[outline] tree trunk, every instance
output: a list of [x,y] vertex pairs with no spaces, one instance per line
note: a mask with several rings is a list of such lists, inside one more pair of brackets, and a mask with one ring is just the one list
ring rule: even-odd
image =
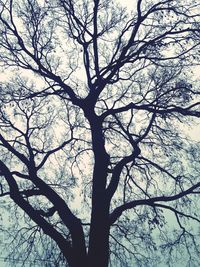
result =
[[89,262],[88,267],[106,267],[108,266],[109,256],[109,234],[108,213],[108,207],[106,207],[104,203],[100,200],[99,199],[99,203],[102,203],[102,205],[103,206],[94,208],[92,215],[91,223],[90,236],[88,259]]
[[104,137],[102,131],[102,126],[100,121],[98,121],[98,118],[94,116],[90,122],[92,134],[92,140],[94,156],[93,186],[92,191],[92,208],[91,221],[89,241],[88,262],[88,267],[107,267],[109,259],[109,205],[110,201],[107,197],[106,192],[107,172],[109,163],[109,157],[105,149]]

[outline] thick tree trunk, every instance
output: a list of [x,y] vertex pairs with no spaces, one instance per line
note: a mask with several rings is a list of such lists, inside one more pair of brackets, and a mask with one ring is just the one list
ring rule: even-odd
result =
[[100,122],[97,117],[93,116],[92,120],[90,120],[91,129],[92,133],[92,140],[94,156],[93,186],[92,191],[92,206],[91,223],[89,240],[88,263],[88,267],[107,267],[109,259],[109,204],[110,202],[106,194],[107,173],[109,162],[109,157],[105,149],[104,137],[102,131],[102,126]]
[[102,207],[98,207],[94,208],[94,210],[92,214],[91,224],[90,235],[90,239],[88,257],[88,267],[106,267],[108,266],[109,256],[109,234],[108,213],[108,209],[100,199],[99,204],[100,202],[102,203]]

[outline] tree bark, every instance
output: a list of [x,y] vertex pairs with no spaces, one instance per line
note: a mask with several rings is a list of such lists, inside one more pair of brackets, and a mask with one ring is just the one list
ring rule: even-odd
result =
[[95,114],[89,116],[90,126],[91,124],[92,139],[94,158],[93,184],[92,193],[92,206],[91,223],[89,240],[88,263],[88,267],[107,267],[109,259],[109,204],[110,202],[107,196],[106,192],[107,172],[109,161],[109,157],[105,149],[104,137],[102,131],[102,125],[100,120]]
[[108,209],[105,204],[100,201],[99,199],[99,203],[102,203],[101,207],[94,207],[93,209],[91,221],[90,238],[88,255],[89,261],[88,267],[94,267],[92,266],[101,267],[106,267],[108,266],[109,254],[109,233],[108,214]]

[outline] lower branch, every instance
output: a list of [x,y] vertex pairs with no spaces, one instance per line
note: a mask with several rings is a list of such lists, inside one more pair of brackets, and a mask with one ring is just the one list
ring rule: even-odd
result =
[[1,161],[0,162],[0,169],[1,173],[5,178],[9,186],[11,199],[41,228],[45,234],[46,234],[55,241],[58,246],[69,264],[70,267],[75,267],[82,266],[80,261],[76,254],[77,254],[73,247],[72,247],[70,242],[65,239],[57,230],[42,217],[40,213],[36,210],[23,198],[16,182],[11,173],[5,164]]

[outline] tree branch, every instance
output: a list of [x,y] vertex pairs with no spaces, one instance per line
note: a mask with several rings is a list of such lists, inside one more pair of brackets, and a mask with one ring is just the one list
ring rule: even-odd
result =
[[117,113],[125,112],[129,110],[141,110],[148,111],[155,114],[163,114],[180,113],[181,115],[188,116],[200,117],[200,111],[194,110],[189,110],[192,108],[196,106],[200,106],[200,102],[195,103],[187,107],[183,108],[179,106],[172,105],[168,107],[164,107],[157,105],[147,104],[139,105],[132,103],[129,104],[123,107],[108,110],[105,112],[100,116],[103,121],[107,116],[112,115],[119,114]]
[[146,199],[139,200],[135,200],[124,204],[114,209],[114,210],[110,215],[110,225],[111,225],[121,216],[123,212],[129,209],[136,208],[134,207],[144,205],[151,206],[159,205],[161,204],[155,202],[169,202],[177,200],[183,197],[193,193],[194,195],[194,190],[200,187],[200,182],[192,186],[186,190],[181,192],[178,194],[171,196],[163,196]]
[[27,213],[32,220],[38,225],[41,227],[45,234],[46,234],[52,238],[58,245],[61,250],[68,260],[70,262],[72,262],[72,249],[70,243],[52,226],[43,218],[42,219],[41,215],[21,196],[18,186],[15,180],[9,170],[6,166],[1,160],[0,162],[0,169],[6,180],[9,186],[10,190],[10,196],[15,203],[26,213]]

